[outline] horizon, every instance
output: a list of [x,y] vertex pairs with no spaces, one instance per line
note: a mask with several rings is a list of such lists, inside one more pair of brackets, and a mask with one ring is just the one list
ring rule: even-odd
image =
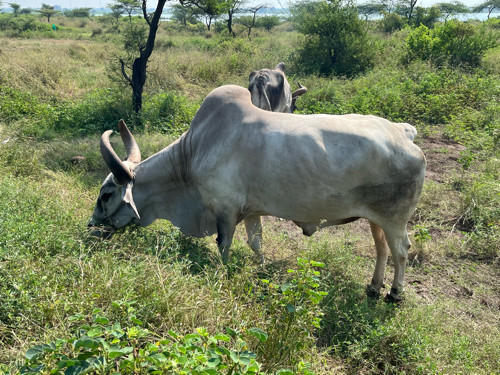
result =
[[[43,3],[53,6],[59,6],[62,8],[72,9],[77,8],[90,8],[94,9],[105,8],[109,8],[109,5],[114,3],[114,1],[104,0],[86,0],[82,1],[70,0],[25,0],[15,2],[23,8],[28,8],[39,9]],[[248,3],[261,4],[267,7],[285,8],[287,3],[293,3],[293,1],[269,0],[260,2],[260,1],[253,0]],[[417,2],[417,6],[429,7],[440,2],[448,2],[448,0],[421,0]],[[468,6],[475,6],[481,4],[485,0],[470,0],[461,2]],[[8,9],[10,7],[8,2],[3,2],[0,9]],[[356,4],[363,4],[370,1],[357,0]],[[150,7],[152,8],[156,6],[156,2],[152,2]],[[170,1],[166,5],[177,3],[173,1],[171,3]]]

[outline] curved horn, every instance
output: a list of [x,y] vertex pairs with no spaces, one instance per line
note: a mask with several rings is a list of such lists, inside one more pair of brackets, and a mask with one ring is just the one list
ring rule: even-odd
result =
[[112,172],[117,183],[121,185],[124,185],[133,180],[133,176],[129,169],[120,159],[116,154],[111,145],[109,139],[112,130],[108,130],[102,134],[100,144],[100,148],[103,158],[111,171]]
[[119,129],[121,137],[126,149],[127,155],[126,160],[135,163],[141,163],[141,155],[140,150],[133,136],[128,128],[125,123],[123,119],[121,119],[118,124]]
[[298,82],[299,89],[298,89],[292,93],[292,98],[297,98],[297,97],[302,95],[306,93],[307,91],[307,87],[303,86],[299,83]]

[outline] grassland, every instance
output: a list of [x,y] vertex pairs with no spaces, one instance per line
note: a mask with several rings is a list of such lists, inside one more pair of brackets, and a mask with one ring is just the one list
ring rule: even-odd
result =
[[[322,231],[311,238],[302,237],[299,229],[282,220],[267,217],[264,223],[265,268],[256,265],[239,226],[228,265],[221,265],[213,237],[200,240],[184,237],[167,222],[157,222],[147,228],[128,228],[106,242],[92,239],[85,230],[102,180],[107,173],[98,146],[100,131],[115,127],[119,117],[136,124],[130,109],[130,92],[113,74],[113,60],[120,51],[120,36],[93,22],[75,22],[60,18],[53,21],[61,26],[56,34],[42,28],[27,35],[2,33],[0,47],[0,372],[15,374],[27,363],[26,352],[37,345],[53,343],[57,350],[45,350],[36,360],[55,367],[62,357],[76,355],[75,343],[86,331],[104,339],[118,323],[125,334],[121,339],[122,347],[134,347],[134,351],[113,359],[123,365],[131,354],[136,374],[147,372],[134,358],[141,358],[139,350],[171,338],[170,330],[186,337],[202,326],[211,335],[236,331],[225,347],[235,351],[242,339],[268,374],[287,368],[297,373],[345,374],[500,374],[500,345],[499,120],[499,46],[487,53],[480,69],[437,67],[423,61],[401,64],[407,30],[388,35],[371,30],[377,42],[376,68],[354,79],[301,76],[292,56],[302,37],[286,23],[269,33],[257,29],[251,40],[244,38],[244,29],[236,40],[215,34],[163,24],[150,66],[142,124],[133,130],[145,158],[169,144],[185,128],[204,96],[217,85],[232,83],[245,86],[249,72],[286,61],[290,83],[299,80],[310,89],[299,101],[299,110],[305,113],[370,113],[415,124],[420,132],[417,141],[427,156],[428,170],[422,198],[409,226],[413,245],[407,269],[405,301],[397,307],[365,298],[364,287],[374,270],[374,250],[367,223],[362,221]],[[263,343],[249,329],[258,327],[269,335]],[[293,280],[302,280],[305,289],[299,289]],[[76,164],[70,159],[77,155],[85,158]],[[298,263],[297,257],[318,263]],[[312,298],[319,291],[327,292],[324,297]],[[392,279],[390,263],[385,281]]]

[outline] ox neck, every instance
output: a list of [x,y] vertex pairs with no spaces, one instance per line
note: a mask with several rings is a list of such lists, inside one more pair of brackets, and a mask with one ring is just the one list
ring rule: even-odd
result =
[[195,201],[198,193],[189,180],[190,171],[185,154],[185,145],[184,136],[179,139],[166,148],[145,160],[136,166],[133,193],[134,201],[140,216],[140,225],[147,226],[157,219],[167,219],[174,222],[176,217],[180,215],[184,207],[189,206],[191,201]]

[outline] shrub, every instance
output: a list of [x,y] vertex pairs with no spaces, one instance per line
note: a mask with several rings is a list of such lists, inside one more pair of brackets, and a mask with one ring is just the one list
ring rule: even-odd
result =
[[264,28],[266,31],[270,31],[275,27],[281,24],[281,22],[278,16],[265,16],[263,17],[257,18],[256,22],[256,26]]
[[267,341],[267,334],[258,328],[250,328],[240,333],[228,328],[228,334],[220,334],[210,335],[204,327],[197,328],[195,333],[182,335],[170,330],[167,338],[159,338],[147,329],[143,328],[143,323],[135,316],[133,305],[135,301],[125,302],[119,301],[112,304],[119,308],[125,304],[128,317],[114,322],[107,318],[101,308],[94,309],[91,316],[76,314],[68,318],[77,326],[75,337],[57,339],[49,344],[35,345],[26,352],[26,363],[21,369],[21,373],[39,373],[47,371],[58,374],[64,369],[66,374],[82,374],[96,371],[102,374],[127,373],[206,374],[259,374],[261,366],[256,360],[256,355],[247,349],[244,337],[254,337],[263,342]]
[[391,33],[395,31],[400,30],[404,28],[406,24],[406,22],[402,17],[397,14],[393,13],[386,13],[381,21],[379,25],[380,25],[381,30],[387,33]]
[[70,102],[61,106],[59,116],[55,125],[56,131],[69,131],[74,134],[83,135],[98,133],[108,130],[110,126],[114,127],[120,118],[127,118],[131,113],[131,108],[130,99],[121,91],[110,89],[100,89],[89,92],[81,102]]
[[181,134],[188,129],[191,121],[198,108],[198,106],[191,103],[183,96],[170,93],[161,93],[152,97],[144,103],[143,112],[143,117],[148,126],[148,130],[154,131],[158,131],[171,134]]
[[485,28],[476,29],[473,25],[466,23],[455,21],[450,21],[432,30],[423,25],[420,26],[411,32],[406,40],[406,60],[411,61],[416,59],[429,60],[435,65],[440,66],[444,64],[449,64],[453,66],[461,66],[478,67],[481,63],[485,51],[495,46],[497,37],[493,32],[486,32]]
[[298,270],[289,269],[288,273],[292,276],[288,281],[280,285],[274,283],[267,280],[261,280],[264,284],[263,296],[265,303],[265,311],[269,318],[269,339],[260,343],[257,351],[269,367],[274,369],[288,363],[296,364],[301,350],[313,345],[316,339],[313,333],[319,329],[322,315],[320,304],[327,293],[316,289],[320,286],[319,279],[320,273],[317,269],[325,267],[323,263],[297,258]]
[[297,52],[297,63],[303,71],[327,76],[333,74],[337,75],[352,76],[365,71],[373,66],[373,47],[368,38],[364,22],[359,18],[356,8],[350,5],[345,5],[341,0],[331,0],[327,2],[310,2],[300,3],[292,8],[293,20],[300,33],[307,35],[302,45]]

